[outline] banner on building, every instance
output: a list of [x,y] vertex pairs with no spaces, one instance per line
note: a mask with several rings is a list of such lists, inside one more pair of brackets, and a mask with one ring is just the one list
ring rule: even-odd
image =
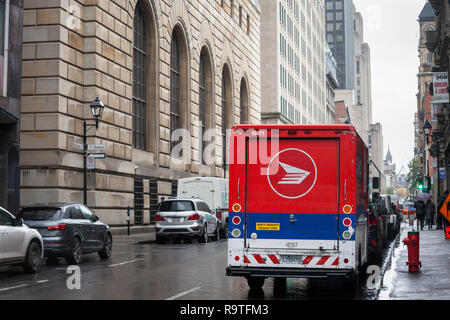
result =
[[446,169],[444,168],[440,168],[439,171],[439,176],[440,180],[446,180]]
[[440,104],[449,103],[449,94],[447,89],[448,87],[448,73],[446,72],[435,72],[437,73],[433,73],[433,88],[434,94],[432,104]]
[[433,158],[430,160],[430,167],[432,168],[436,168],[437,166],[437,159]]
[[431,104],[431,122],[437,122],[437,115],[440,111],[442,106],[441,104]]

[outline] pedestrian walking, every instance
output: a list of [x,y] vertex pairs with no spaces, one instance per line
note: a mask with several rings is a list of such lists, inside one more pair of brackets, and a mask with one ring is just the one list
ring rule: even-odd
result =
[[440,210],[444,204],[446,199],[447,199],[449,192],[448,190],[445,190],[443,196],[441,197],[441,201],[439,202],[438,215],[439,216],[441,217],[442,225],[442,226],[445,232],[445,228],[450,225],[449,221],[444,217],[442,215],[440,212]]
[[435,206],[431,199],[429,199],[426,204],[425,210],[425,214],[426,224],[428,226],[428,230],[432,230],[433,221],[435,212],[436,211]]
[[425,204],[423,200],[420,199],[415,202],[416,213],[417,225],[417,229],[423,230],[425,215]]
[[437,229],[442,229],[445,222],[444,220],[446,220],[440,212],[441,209],[448,195],[448,191],[446,190],[443,195],[439,198],[439,200],[437,208]]

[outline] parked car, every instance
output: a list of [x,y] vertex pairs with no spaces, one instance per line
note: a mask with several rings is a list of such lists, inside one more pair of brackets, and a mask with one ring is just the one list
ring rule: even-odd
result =
[[81,254],[88,253],[97,252],[101,259],[106,259],[110,257],[112,252],[112,235],[109,226],[100,221],[98,217],[82,204],[76,203],[36,203],[25,207],[20,210],[19,215],[29,227],[34,228],[40,233],[43,239],[44,247],[44,256],[49,258],[49,261],[55,260],[59,257],[64,257],[67,263],[71,265],[79,264],[81,258]]
[[383,225],[383,220],[378,213],[377,204],[371,204],[369,208],[370,208],[368,219],[369,234],[368,238],[369,244],[368,248],[369,250],[369,256],[371,259],[378,260],[382,257],[383,250],[385,246],[385,240],[387,239],[385,236],[385,231]]
[[41,262],[43,258],[43,241],[41,235],[35,230],[28,227],[21,218],[17,218],[10,213],[5,209],[0,206],[0,265],[22,265],[23,269],[28,273],[36,273],[40,270]]
[[155,223],[156,239],[157,243],[162,243],[169,238],[197,238],[201,243],[208,242],[210,237],[217,241],[220,237],[220,232],[218,220],[213,209],[212,211],[206,202],[197,198],[169,198],[159,204],[158,210],[155,216]]
[[213,177],[191,177],[178,180],[178,189],[177,193],[178,197],[197,197],[206,202],[211,209],[215,211],[216,216],[218,220],[222,238],[226,238],[228,234],[228,205],[229,183],[228,179]]
[[387,217],[387,236],[389,241],[393,240],[399,231],[402,217],[398,212],[394,210],[393,204],[390,195],[381,195],[381,214]]

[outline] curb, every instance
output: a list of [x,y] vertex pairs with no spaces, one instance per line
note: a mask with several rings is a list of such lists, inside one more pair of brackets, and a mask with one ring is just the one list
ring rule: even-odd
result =
[[401,245],[400,240],[401,235],[402,237],[402,232],[399,232],[394,240],[393,240],[389,246],[389,249],[384,262],[382,266],[381,267],[381,276],[379,288],[377,289],[376,298],[378,300],[381,290],[383,287],[383,283],[386,272],[390,269],[392,261],[393,254],[396,248],[400,245]]
[[[130,235],[153,233],[155,231],[155,227],[153,226],[133,226],[131,227],[130,228]],[[127,235],[128,233],[128,227],[111,227],[110,229],[113,236],[120,236]]]

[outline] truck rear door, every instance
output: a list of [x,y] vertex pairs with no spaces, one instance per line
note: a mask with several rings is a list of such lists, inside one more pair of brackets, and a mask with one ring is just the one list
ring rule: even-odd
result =
[[[339,139],[311,138],[306,139],[296,138],[286,138],[278,140],[279,147],[272,149],[271,140],[249,138],[246,143],[246,193],[245,216],[245,244],[247,248],[286,249],[337,250],[339,245]],[[267,148],[262,153],[260,143],[267,143]]]

